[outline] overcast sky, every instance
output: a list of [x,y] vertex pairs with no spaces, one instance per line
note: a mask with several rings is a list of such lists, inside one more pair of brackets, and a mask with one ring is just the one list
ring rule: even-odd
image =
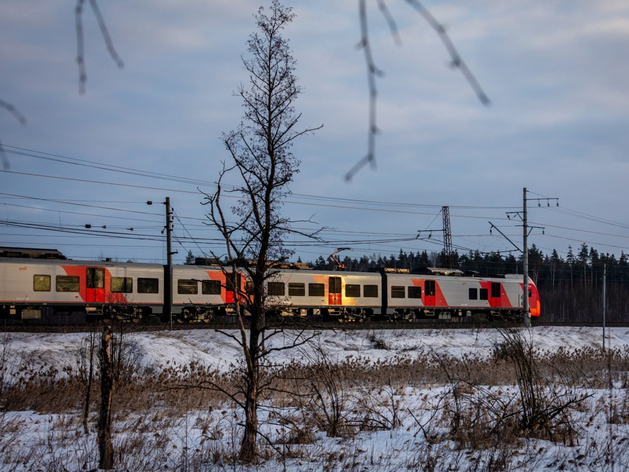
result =
[[[302,163],[283,211],[296,219],[311,219],[325,229],[326,245],[289,238],[304,261],[328,256],[336,247],[351,247],[348,256],[441,250],[441,206],[449,205],[454,246],[460,251],[508,251],[514,246],[490,229],[489,220],[521,247],[521,227],[504,213],[521,210],[523,187],[530,189],[529,198],[557,197],[560,203],[530,200],[529,223],[546,229],[532,229],[530,241],[548,254],[555,248],[561,256],[585,243],[604,253],[629,252],[629,158],[629,3],[625,0],[488,0],[428,1],[424,4],[446,28],[452,40],[491,100],[489,108],[482,105],[460,72],[448,67],[449,55],[431,27],[403,0],[386,1],[398,27],[402,45],[397,46],[374,0],[368,0],[370,31],[376,65],[386,73],[379,79],[377,168],[363,168],[348,184],[342,177],[367,152],[368,92],[363,52],[355,47],[361,38],[357,1],[286,1],[298,16],[285,32],[291,43],[303,92],[296,104],[302,127],[325,126],[312,136],[302,138],[292,150]],[[211,192],[222,161],[228,159],[219,137],[237,126],[243,113],[240,100],[232,94],[248,78],[241,64],[248,36],[255,30],[254,13],[269,0],[101,1],[99,5],[124,68],[120,70],[109,56],[89,4],[84,7],[86,94],[79,95],[74,2],[34,0],[28,2],[4,1],[0,18],[0,99],[13,104],[28,121],[23,127],[8,110],[0,108],[0,133],[9,167],[0,172],[0,246],[54,247],[73,259],[109,257],[121,260],[164,261],[164,198],[169,196],[175,211],[175,261],[182,262],[189,249],[196,255],[221,248],[209,242],[218,235],[204,224],[203,191]],[[111,165],[136,170],[136,174],[109,171]],[[148,177],[157,172],[171,180]],[[92,232],[73,236],[68,230]]]

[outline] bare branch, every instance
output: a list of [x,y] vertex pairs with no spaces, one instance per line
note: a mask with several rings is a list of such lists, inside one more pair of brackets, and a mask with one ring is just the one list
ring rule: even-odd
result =
[[21,125],[25,125],[27,121],[26,120],[24,116],[17,110],[15,106],[10,103],[0,99],[0,108],[4,108],[5,109],[15,117]]
[[[292,343],[288,345],[271,348],[266,349],[261,353],[260,358],[266,357],[272,353],[280,352],[282,351],[294,349],[305,345],[309,343],[320,335],[320,332],[314,331],[312,335],[307,336],[303,336],[305,330],[302,330],[295,338]],[[272,337],[284,331],[282,330],[277,330],[264,338],[267,341]]]
[[96,0],[90,0],[90,4],[97,20],[99,27],[108,51],[112,59],[120,69],[124,68],[124,64],[113,46],[113,42],[109,33],[104,19],[101,13]]
[[[87,76],[85,63],[84,44],[83,15],[83,8],[86,0],[77,0],[75,8],[75,21],[77,45],[77,56],[76,60],[79,68],[79,94],[85,95]],[[112,59],[121,70],[124,66],[124,64],[113,46],[113,42],[107,28],[106,23],[97,3],[97,0],[89,0],[90,6],[95,16],[104,41],[108,51]]]
[[451,57],[451,64],[453,68],[459,68],[477,96],[480,102],[485,106],[489,106],[491,102],[474,76],[471,71],[462,59],[453,43],[448,35],[444,26],[438,22],[430,12],[417,0],[406,0],[411,6],[415,8],[418,12],[435,31],[439,36]]
[[[369,116],[367,150],[367,154],[356,163],[345,175],[345,180],[349,181],[368,163],[374,170],[376,166],[375,151],[376,136],[379,131],[377,125],[377,91],[376,78],[382,76],[383,72],[376,67],[369,38],[369,32],[367,18],[367,0],[359,0],[359,12],[361,35],[359,47],[363,49],[367,68],[367,72],[369,95]],[[462,73],[483,105],[488,106],[490,101],[477,80],[458,52],[445,29],[418,0],[406,0],[408,4],[412,6],[437,33],[450,55],[452,67],[460,69]],[[379,8],[385,19],[397,44],[401,44],[399,37],[397,26],[384,1],[385,0],[377,0]]]
[[77,37],[77,56],[76,60],[79,68],[79,92],[82,96],[85,92],[85,85],[87,77],[86,75],[84,51],[84,41],[82,17],[83,8],[85,0],[77,0],[75,11],[76,39]]
[[359,46],[363,49],[367,66],[367,73],[369,93],[369,121],[367,151],[367,155],[360,160],[345,176],[345,181],[350,181],[357,172],[365,165],[369,163],[375,170],[375,137],[378,131],[376,121],[377,115],[376,111],[377,99],[377,95],[376,76],[382,76],[383,72],[376,68],[369,39],[369,33],[367,19],[367,15],[366,0],[359,0],[359,12],[361,31],[361,39]]
[[[26,121],[25,117],[17,110],[15,106],[10,103],[0,99],[0,108],[4,108],[16,118],[21,125],[25,125]],[[10,168],[10,164],[7,156],[1,141],[0,142],[0,160],[2,160],[2,165],[4,170],[8,170]]]
[[380,10],[388,24],[392,35],[397,45],[401,45],[401,40],[397,26],[397,25],[388,8],[384,0],[377,0],[378,5]]

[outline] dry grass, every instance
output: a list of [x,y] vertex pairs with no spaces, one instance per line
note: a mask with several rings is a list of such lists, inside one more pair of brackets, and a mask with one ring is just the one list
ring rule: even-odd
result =
[[[464,357],[457,359],[432,353],[412,358],[402,355],[373,363],[359,356],[332,363],[322,350],[312,350],[308,362],[266,367],[264,376],[269,387],[261,398],[261,448],[264,460],[285,465],[297,461],[320,464],[320,470],[395,470],[400,465],[395,454],[360,449],[360,439],[365,434],[411,434],[414,453],[407,454],[404,466],[411,470],[516,470],[517,458],[512,453],[528,444],[525,439],[537,438],[580,450],[573,461],[603,469],[611,453],[628,454],[629,440],[617,438],[613,448],[597,443],[582,432],[590,428],[629,425],[629,398],[626,393],[629,352],[625,348],[605,352],[594,348],[546,353],[507,333],[489,358]],[[114,436],[117,468],[127,470],[241,470],[236,461],[242,420],[226,392],[238,398],[243,376],[237,367],[227,374],[211,370],[199,364],[168,365],[161,371],[140,370],[122,343],[117,360],[113,410]],[[77,368],[65,372],[22,370],[19,381],[9,385],[0,377],[0,454],[4,464],[26,464],[22,469],[75,470],[94,467],[96,459],[94,426],[98,403],[97,378],[92,386],[88,435],[81,428],[81,416],[87,385],[85,358],[89,354],[84,350],[77,354]],[[25,420],[8,412],[29,411],[42,415],[35,440],[24,438]],[[607,391],[611,376],[616,390],[588,401],[581,392]],[[320,445],[322,435],[340,440],[339,447],[329,450]],[[571,463],[558,457],[550,468],[570,467]],[[530,459],[540,455],[534,450]]]

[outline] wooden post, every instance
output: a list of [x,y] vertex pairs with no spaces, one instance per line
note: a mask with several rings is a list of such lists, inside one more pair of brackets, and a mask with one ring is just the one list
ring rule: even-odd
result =
[[112,334],[110,326],[106,324],[104,328],[101,341],[100,356],[101,392],[101,402],[98,425],[98,433],[97,437],[100,456],[99,463],[99,469],[109,470],[113,468],[113,448],[111,436],[111,406],[113,389],[114,385],[113,380],[112,353]]

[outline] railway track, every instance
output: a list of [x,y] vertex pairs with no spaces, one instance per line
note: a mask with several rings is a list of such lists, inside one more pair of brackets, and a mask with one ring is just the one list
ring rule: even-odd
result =
[[[311,323],[299,320],[291,320],[283,322],[266,322],[267,329],[316,330],[336,330],[340,331],[359,330],[399,330],[472,329],[512,328],[521,327],[521,323],[503,321],[487,322],[452,322],[425,320],[414,322],[392,322],[372,321],[348,323],[330,322]],[[111,324],[115,330],[121,330],[126,333],[139,332],[148,332],[194,330],[236,329],[239,326],[235,323],[225,323],[217,322],[184,324],[186,323],[151,323],[125,323],[115,322]],[[98,323],[51,325],[29,324],[28,323],[14,324],[4,323],[0,325],[0,332],[62,333],[75,333],[101,331],[105,323],[99,322]],[[551,322],[540,320],[533,320],[533,326],[546,326],[560,327],[565,326],[602,327],[601,322]],[[629,327],[629,322],[607,322],[606,327]],[[249,327],[246,322],[245,327]]]

